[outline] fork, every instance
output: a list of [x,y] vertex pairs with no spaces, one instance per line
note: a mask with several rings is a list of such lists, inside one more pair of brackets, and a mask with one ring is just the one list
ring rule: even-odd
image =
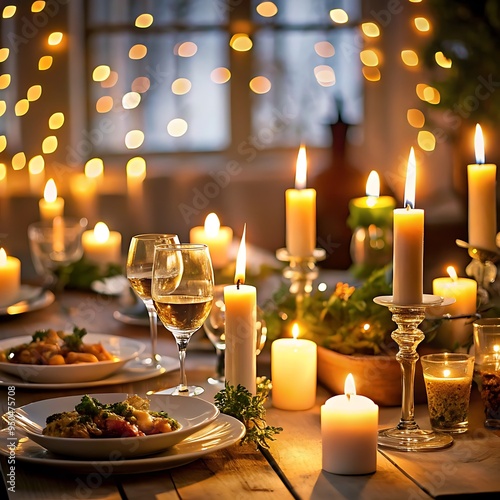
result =
[[[42,434],[43,428],[37,423],[30,419],[24,410],[20,409],[16,409],[14,412],[16,424],[21,429],[29,432],[38,434]],[[8,413],[4,413],[2,416],[3,421],[10,425],[12,424],[12,419]]]

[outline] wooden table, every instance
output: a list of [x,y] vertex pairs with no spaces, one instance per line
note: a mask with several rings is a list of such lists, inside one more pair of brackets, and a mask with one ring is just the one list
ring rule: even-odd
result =
[[[264,453],[252,446],[235,444],[225,449],[211,453],[187,465],[156,472],[123,475],[93,474],[76,475],[52,468],[38,468],[17,461],[15,465],[15,493],[7,492],[5,483],[0,485],[1,498],[42,500],[47,499],[212,499],[270,498],[406,499],[415,500],[476,494],[486,498],[500,498],[500,435],[483,428],[483,412],[477,389],[473,386],[470,416],[470,431],[457,437],[451,448],[432,452],[397,452],[379,449],[376,474],[361,476],[340,476],[321,471],[320,406],[332,395],[319,386],[316,405],[309,411],[284,411],[273,408],[270,400],[267,411],[268,423],[285,428],[271,444],[270,451]],[[91,331],[137,338],[148,342],[148,327],[122,324],[113,318],[112,312],[120,307],[118,299],[94,294],[66,292],[47,308],[0,320],[0,338],[34,333],[35,329],[51,327],[69,329],[75,324]],[[202,397],[211,400],[218,389],[205,382],[215,369],[215,355],[201,332],[197,332],[187,354],[188,379],[190,383],[201,383],[207,389]],[[178,384],[178,370],[141,382],[99,387],[95,392],[113,392],[144,393],[151,390],[156,391]],[[37,400],[84,393],[80,388],[62,391],[30,390],[18,388],[16,392],[16,406]],[[400,408],[380,408],[380,427],[391,427],[399,422]],[[171,335],[160,326],[160,351],[165,355],[176,357],[177,351]],[[430,428],[426,405],[416,406],[416,418],[421,427]],[[269,375],[269,354],[266,350],[258,359],[258,375]],[[2,412],[6,411],[6,388],[2,387]],[[6,460],[2,457],[2,478],[6,478]]]

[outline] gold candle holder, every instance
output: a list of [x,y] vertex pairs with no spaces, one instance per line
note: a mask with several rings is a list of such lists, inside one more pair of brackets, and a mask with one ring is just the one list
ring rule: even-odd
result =
[[453,444],[453,437],[430,430],[424,430],[419,427],[414,418],[414,390],[415,366],[419,356],[416,349],[425,336],[418,327],[425,318],[425,310],[432,307],[451,305],[456,299],[444,298],[440,296],[424,294],[422,303],[411,305],[401,305],[394,303],[392,296],[381,296],[373,298],[375,303],[389,308],[393,319],[398,328],[390,335],[400,347],[395,359],[400,363],[402,375],[402,410],[400,422],[397,427],[379,430],[378,445],[400,451],[421,451],[445,448]]
[[279,261],[290,263],[282,271],[283,276],[290,281],[289,292],[296,297],[297,319],[303,318],[303,304],[304,298],[310,294],[312,290],[312,283],[318,277],[319,273],[316,262],[326,259],[326,251],[323,249],[314,249],[313,254],[309,256],[305,257],[294,256],[289,253],[286,248],[281,248],[276,251],[276,256]]

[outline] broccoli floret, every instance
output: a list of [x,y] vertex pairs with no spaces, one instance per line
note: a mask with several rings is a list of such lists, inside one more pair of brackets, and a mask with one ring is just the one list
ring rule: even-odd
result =
[[80,403],[75,406],[75,410],[81,415],[95,416],[98,415],[102,408],[102,404],[98,400],[87,395],[84,395]]
[[116,414],[125,418],[127,418],[131,417],[133,413],[133,409],[128,403],[124,402],[119,402],[115,403],[106,405],[106,409]]
[[32,336],[32,341],[35,342],[44,340],[47,337],[49,330],[45,329],[47,330],[37,330]]
[[73,333],[64,337],[64,342],[66,346],[70,351],[74,351],[78,352],[83,342],[82,338],[87,334],[86,328],[79,328],[75,326],[73,329]]

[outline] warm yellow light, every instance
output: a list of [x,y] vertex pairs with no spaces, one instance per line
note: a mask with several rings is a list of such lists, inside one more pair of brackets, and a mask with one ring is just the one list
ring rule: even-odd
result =
[[334,9],[330,11],[330,17],[332,21],[338,24],[343,24],[348,22],[348,15],[346,11],[342,9],[338,8],[340,9]]
[[443,53],[443,52],[440,51],[435,53],[435,59],[437,64],[442,67],[447,69],[452,67],[452,60],[446,57]]
[[416,161],[415,157],[414,148],[411,146],[410,150],[407,167],[405,187],[404,198],[404,207],[416,208],[415,207],[416,177]]
[[319,65],[314,68],[314,72],[317,82],[322,86],[327,87],[332,86],[336,83],[336,79],[334,71],[330,66],[326,65]]
[[7,144],[7,140],[5,135],[0,135],[0,152],[3,152],[6,148]]
[[10,52],[8,48],[1,48],[0,51],[0,62],[4,62],[8,57]]
[[257,13],[263,17],[267,18],[272,17],[276,15],[278,11],[278,9],[274,2],[268,1],[264,1],[257,5],[256,8]]
[[153,24],[153,17],[151,14],[145,13],[138,16],[135,21],[135,26],[139,28],[147,28]]
[[97,222],[93,230],[95,239],[98,243],[104,243],[109,240],[110,232],[108,226],[103,222]]
[[197,45],[193,42],[184,42],[179,44],[174,47],[174,54],[186,58],[191,57],[195,55],[198,49]]
[[419,110],[414,108],[407,110],[407,120],[410,125],[415,128],[421,128],[424,126],[425,122],[425,117],[423,113]]
[[127,178],[133,178],[142,181],[146,178],[146,162],[144,158],[140,157],[135,157],[130,159],[127,163],[126,170]]
[[107,65],[100,65],[95,68],[94,69],[92,75],[92,79],[97,82],[101,82],[106,80],[110,75],[111,71],[110,67]]
[[380,179],[378,173],[374,170],[372,170],[369,175],[367,180],[366,187],[366,195],[372,197],[380,197]]
[[34,1],[31,7],[31,11],[34,13],[37,13],[42,11],[45,7],[46,2],[45,1],[37,0],[38,1]]
[[235,284],[245,284],[246,257],[246,245],[245,241],[246,237],[246,224],[244,224],[244,228],[237,255],[235,272],[234,281]]
[[6,102],[2,100],[0,100],[0,116],[3,116],[6,110]]
[[6,179],[7,175],[7,168],[5,164],[4,163],[0,163],[0,181],[4,181]]
[[423,83],[420,83],[416,85],[416,93],[419,98],[424,101],[426,100],[424,93],[425,89],[429,86],[428,85]]
[[237,33],[232,36],[230,40],[229,44],[234,50],[243,52],[248,51],[252,48],[253,44],[251,40],[247,34],[241,33]]
[[344,393],[351,396],[356,395],[355,381],[354,380],[353,376],[350,372],[345,379],[344,389]]
[[428,20],[424,17],[418,17],[414,18],[414,23],[417,30],[421,32],[428,32],[430,29],[430,24]]
[[422,130],[418,132],[417,141],[420,148],[425,151],[432,151],[435,149],[436,141],[435,136],[429,131]]
[[61,32],[54,32],[50,34],[48,38],[48,44],[51,46],[55,46],[61,43],[63,39],[63,33]]
[[38,69],[42,71],[49,70],[52,65],[53,61],[53,57],[51,56],[42,56],[39,61],[38,65]]
[[252,91],[257,94],[265,94],[271,90],[271,83],[269,79],[263,76],[256,76],[249,82],[249,86]]
[[102,176],[104,171],[104,164],[102,158],[92,158],[87,161],[84,168],[84,172],[86,177],[95,179]]
[[42,142],[42,151],[44,154],[48,154],[52,153],[57,149],[58,145],[58,141],[56,136],[47,136]]
[[26,114],[28,112],[29,108],[29,101],[26,99],[21,99],[15,104],[14,111],[16,116],[22,116]]
[[60,112],[56,112],[51,115],[49,119],[49,128],[53,130],[56,130],[62,127],[64,123],[65,119],[64,113]]
[[374,50],[370,49],[365,49],[360,52],[360,59],[363,64],[370,67],[374,67],[378,65],[379,63],[379,59],[377,54]]
[[372,67],[364,66],[362,69],[363,76],[364,76],[366,80],[373,82],[379,81],[381,78],[381,74],[378,68],[376,67]]
[[115,71],[110,71],[109,75],[105,80],[100,82],[102,88],[111,88],[117,84],[119,77],[118,73]]
[[20,170],[24,168],[26,164],[26,156],[24,152],[17,152],[12,158],[12,167],[15,171]]
[[443,372],[443,377],[446,378],[450,377],[451,373],[451,370],[449,369],[444,369]]
[[458,280],[458,276],[456,271],[454,267],[452,266],[448,266],[447,269],[446,269],[452,281],[456,281]]
[[305,145],[300,145],[299,150],[297,157],[296,164],[295,189],[305,189],[307,184],[307,156],[306,149]]
[[96,111],[99,113],[106,113],[112,110],[114,103],[113,98],[110,96],[101,96],[96,103]]
[[409,66],[413,67],[418,65],[419,60],[418,56],[415,51],[411,50],[405,50],[401,51],[401,57],[404,63],[408,66]]
[[173,137],[181,137],[186,133],[188,129],[188,125],[186,121],[180,118],[175,118],[170,121],[167,125],[167,132]]
[[485,164],[485,153],[484,138],[480,124],[476,124],[474,140],[475,153],[476,163],[479,164]]
[[2,17],[5,19],[10,18],[14,16],[17,9],[18,8],[14,5],[7,5],[9,6],[5,6],[2,12]]
[[220,221],[218,217],[215,213],[209,213],[206,218],[204,224],[204,228],[206,235],[210,238],[214,238],[218,235],[220,228]]
[[122,101],[122,105],[124,109],[134,109],[140,104],[141,100],[141,96],[139,93],[135,92],[128,92],[123,96]]
[[317,54],[321,57],[326,58],[332,57],[335,53],[335,49],[333,45],[329,42],[327,41],[320,41],[322,42],[318,42],[314,45],[314,49]]
[[150,81],[148,77],[138,77],[132,82],[131,89],[132,91],[140,93],[145,93],[150,87]]
[[380,30],[376,23],[370,22],[364,22],[366,23],[362,23],[361,28],[364,34],[368,37],[374,38],[379,36],[380,34]]
[[41,85],[33,85],[28,89],[27,94],[27,99],[31,102],[33,102],[37,100],[41,97],[42,93],[42,89]]
[[144,133],[143,131],[139,130],[133,130],[128,132],[125,136],[125,144],[128,149],[136,149],[140,147],[143,143],[145,138]]
[[178,78],[172,83],[171,88],[172,92],[177,95],[183,95],[187,93],[191,90],[192,85],[190,80],[186,78]]
[[440,94],[438,90],[433,87],[429,86],[428,86],[423,90],[424,100],[431,104],[438,104],[440,101]]
[[1,75],[0,76],[0,90],[3,90],[10,86],[11,80],[11,75],[9,74],[3,74]]
[[226,83],[231,77],[231,73],[227,68],[223,67],[220,67],[213,70],[212,71],[210,75],[211,80],[215,83],[220,84]]
[[147,55],[147,48],[145,45],[141,44],[137,44],[130,48],[129,53],[129,58],[133,60],[139,60],[143,58]]
[[41,174],[44,170],[45,166],[45,162],[43,156],[39,155],[37,155],[30,160],[28,164],[28,169],[31,174],[36,175]]

